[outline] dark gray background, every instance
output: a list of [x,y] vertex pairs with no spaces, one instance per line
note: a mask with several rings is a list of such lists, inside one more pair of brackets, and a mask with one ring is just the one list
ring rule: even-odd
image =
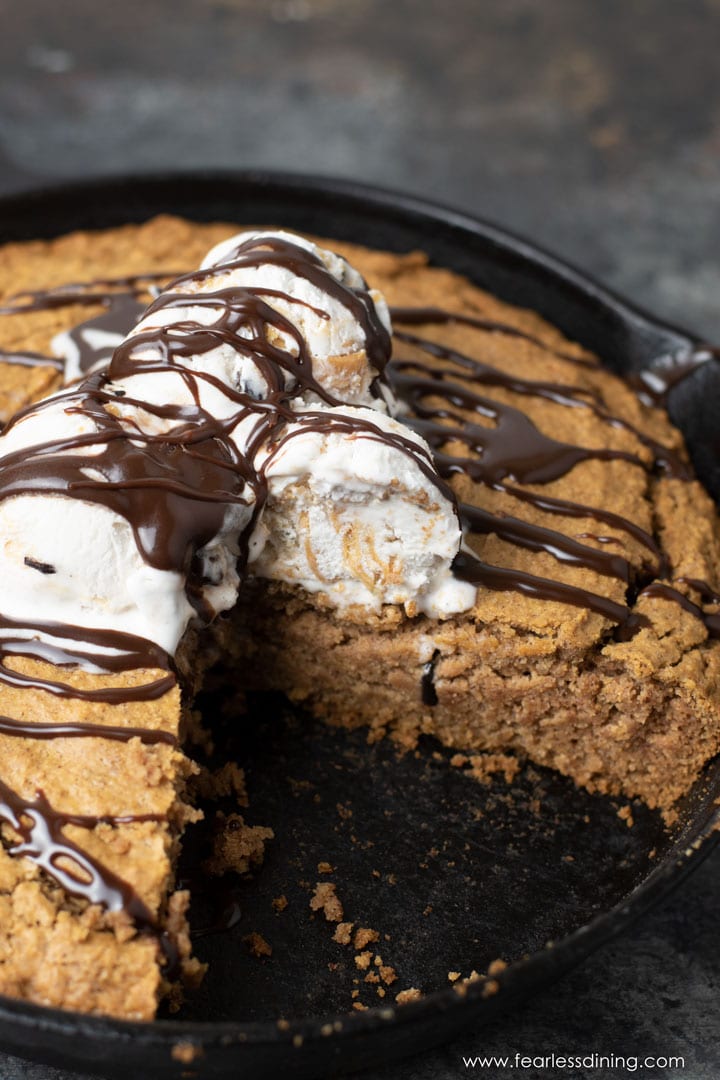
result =
[[[506,224],[570,258],[652,309],[720,343],[720,0],[151,0],[105,3],[95,0],[0,0],[0,194],[58,180],[140,170],[267,166],[351,177],[428,195]],[[642,1075],[715,1080],[720,1073],[720,938],[716,930],[720,851],[658,911],[550,990],[492,1027],[469,1031],[452,1046],[374,1075],[379,1080],[441,1080],[463,1076],[568,1077],[568,1072],[465,1071],[462,1054],[610,1053],[684,1055],[686,1069]],[[67,1074],[0,1056],[0,1080],[74,1080]],[[625,1073],[573,1073],[589,1080]]]

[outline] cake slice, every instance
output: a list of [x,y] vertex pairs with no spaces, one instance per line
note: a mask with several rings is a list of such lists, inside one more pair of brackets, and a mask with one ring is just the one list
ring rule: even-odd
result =
[[[642,798],[667,814],[718,747],[718,528],[714,505],[691,474],[680,437],[661,410],[646,407],[630,388],[534,314],[507,306],[420,255],[399,256],[332,243],[364,275],[303,239],[163,219],[141,226],[5,248],[0,256],[4,301],[0,401],[6,415],[71,379],[66,391],[14,420],[0,446],[0,553],[11,568],[0,604],[2,784],[0,991],[91,1012],[147,1018],[174,979],[199,975],[189,955],[183,893],[174,892],[173,867],[183,826],[195,813],[187,806],[184,716],[209,664],[224,665],[234,686],[278,690],[336,725],[366,725],[374,738],[389,732],[407,746],[426,733],[461,751],[508,751],[560,770],[591,790]],[[119,440],[126,450],[121,468],[97,445]],[[174,272],[195,266],[210,247],[203,268],[165,288]],[[390,303],[395,338],[390,363],[384,302]]]

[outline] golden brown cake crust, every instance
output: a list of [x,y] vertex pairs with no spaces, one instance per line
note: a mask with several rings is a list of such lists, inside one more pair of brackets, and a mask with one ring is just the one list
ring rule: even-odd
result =
[[[669,808],[719,746],[720,642],[710,638],[705,622],[668,599],[641,593],[630,605],[647,620],[628,641],[615,633],[614,621],[586,607],[481,587],[474,611],[439,623],[389,607],[378,614],[333,611],[323,598],[256,581],[245,588],[235,617],[214,635],[249,683],[280,689],[337,725],[368,725],[374,737],[389,731],[410,746],[425,732],[460,750],[511,750],[558,769],[592,790],[641,796],[649,805]],[[584,459],[551,483],[516,485],[521,491],[598,508],[631,522],[634,531],[596,518],[558,514],[459,474],[450,481],[462,501],[573,537],[591,550],[618,552],[641,577],[649,555],[639,529],[650,535],[667,561],[667,576],[684,595],[700,598],[682,579],[720,582],[720,544],[715,507],[699,484],[652,471],[653,440],[682,454],[682,439],[662,411],[645,408],[633,392],[538,316],[500,302],[449,271],[429,267],[420,253],[399,256],[328,241],[385,294],[391,306],[440,307],[517,328],[537,341],[458,323],[412,327],[418,333],[521,379],[566,384],[597,397],[622,424],[610,424],[595,411],[494,385],[486,391],[495,401],[523,410],[539,430],[567,444],[616,450],[637,459]],[[52,805],[70,815],[168,814],[169,820],[65,828],[64,833],[128,881],[163,925],[172,927],[182,954],[188,953],[183,894],[171,892],[177,834],[190,813],[181,798],[190,764],[173,746],[88,738],[29,739],[0,735],[4,779],[29,802],[42,789]],[[0,991],[48,1004],[126,1017],[152,1017],[163,980],[158,938],[138,932],[126,917],[69,897],[34,862],[6,852],[18,837],[5,825],[0,853]],[[4,247],[0,252],[0,303],[23,291],[124,275],[183,271],[197,265],[207,250],[239,226],[194,224],[160,217],[146,224]],[[179,731],[181,708],[176,689],[157,701],[107,705],[59,698],[42,690],[15,689],[0,682],[0,714],[34,723],[87,722]],[[625,605],[628,582],[558,558],[552,551],[524,548],[491,530],[469,541],[484,562],[584,589]],[[102,312],[102,305],[73,305],[0,318],[0,351],[48,353],[52,336]],[[30,367],[0,361],[0,419],[58,387],[60,376],[52,364]],[[63,678],[79,686],[101,685],[104,677],[63,670]],[[395,357],[419,359],[420,351],[406,341],[396,342]],[[424,704],[421,689],[429,679],[438,703]],[[16,660],[18,670],[40,670],[34,661]],[[124,677],[147,682],[154,673],[139,671]],[[451,361],[438,360],[462,382]]]

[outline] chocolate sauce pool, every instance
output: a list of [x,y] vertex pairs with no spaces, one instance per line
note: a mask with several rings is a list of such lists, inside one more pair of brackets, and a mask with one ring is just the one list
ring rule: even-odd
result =
[[[690,478],[686,461],[608,410],[600,394],[583,385],[519,378],[408,329],[462,323],[479,331],[515,338],[583,369],[597,368],[595,359],[562,350],[509,324],[434,308],[396,308],[392,313],[397,343],[413,348],[413,357],[390,359],[390,341],[365,287],[352,291],[332,278],[316,255],[285,240],[263,238],[261,250],[251,239],[227,256],[228,270],[272,263],[305,278],[347,308],[365,331],[368,357],[380,380],[386,379],[412,412],[406,423],[428,441],[434,456],[428,459],[412,440],[386,433],[368,418],[292,412],[291,399],[309,390],[327,405],[342,406],[313,377],[311,355],[295,324],[266,303],[272,295],[297,304],[283,294],[243,287],[194,292],[218,267],[182,275],[151,304],[151,312],[198,305],[216,314],[209,324],[183,323],[144,332],[116,347],[108,364],[65,393],[69,405],[93,419],[95,432],[6,457],[0,475],[0,500],[21,493],[59,493],[108,506],[131,523],[140,552],[150,565],[185,574],[191,602],[203,616],[197,551],[219,532],[227,504],[253,504],[241,551],[245,546],[267,494],[266,477],[252,464],[259,447],[294,437],[284,429],[300,420],[302,430],[360,432],[409,454],[445,495],[448,480],[459,474],[552,516],[597,520],[631,537],[646,552],[638,568],[623,554],[619,538],[585,533],[574,536],[512,516],[461,503],[457,510],[468,535],[494,534],[504,541],[622,582],[629,594],[672,601],[703,622],[710,636],[720,637],[720,615],[707,612],[666,581],[668,566],[654,537],[635,523],[611,511],[526,490],[559,480],[584,460],[623,460],[651,474]],[[62,696],[111,703],[159,698],[175,684],[169,658],[153,644],[123,634],[44,624],[24,627],[0,615],[0,680]],[[0,816],[20,838],[7,850],[32,860],[72,895],[130,915],[140,931],[157,933],[167,958],[173,950],[133,888],[63,835],[67,824],[92,829],[103,821],[114,824],[157,819],[151,816],[102,819],[61,814],[39,792],[33,801],[23,800],[0,780]],[[55,309],[71,305],[102,305],[106,312],[75,327],[67,336],[85,373],[105,359],[97,332],[126,334],[142,311],[139,297],[175,275],[160,273],[76,283],[20,295],[0,309],[0,315]],[[453,562],[456,575],[480,586],[573,605],[596,612],[628,636],[648,623],[627,604],[558,580],[488,563],[464,549]],[[247,393],[222,388],[233,403],[232,417],[220,422],[201,408],[197,373],[176,366],[183,357],[206,354],[224,343],[251,358],[270,389],[261,404]],[[542,398],[564,408],[589,410],[605,424],[633,433],[647,453],[569,445],[540,431],[526,412],[488,394],[494,389],[526,398]],[[112,382],[140,372],[182,370],[195,404],[154,406],[123,399],[175,424],[168,435],[132,434],[108,408],[115,398]],[[8,662],[20,655],[59,667],[90,663],[109,671],[160,669],[166,675],[138,687],[81,690],[59,680],[17,672]],[[38,739],[93,738],[175,745],[172,734],[155,730],[78,722],[53,725],[0,717],[0,736]],[[672,366],[637,385],[639,396],[660,405],[671,387],[710,357],[699,351],[682,366]],[[63,369],[62,360],[34,353],[0,352],[0,363]],[[257,422],[246,453],[239,453],[229,437],[234,426],[251,415]],[[423,669],[421,687],[424,705],[437,705],[434,675],[437,651]],[[76,451],[85,445],[94,449],[92,463],[102,480],[88,480]],[[687,579],[703,603],[717,604],[720,597],[708,583]],[[269,340],[269,329],[285,335],[293,345],[284,349]],[[37,563],[38,573],[53,574],[54,568]],[[150,345],[153,361],[141,359]]]

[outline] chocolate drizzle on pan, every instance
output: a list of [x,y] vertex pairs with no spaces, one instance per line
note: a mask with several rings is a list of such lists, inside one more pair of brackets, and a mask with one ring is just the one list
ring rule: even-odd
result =
[[[0,499],[27,492],[56,492],[107,506],[127,519],[148,564],[185,574],[189,599],[203,616],[198,550],[218,533],[228,504],[253,505],[241,554],[268,492],[264,475],[253,463],[259,447],[294,437],[286,429],[289,422],[316,432],[354,431],[402,449],[447,494],[447,482],[458,474],[553,517],[597,520],[636,542],[644,552],[638,567],[627,558],[618,537],[584,533],[574,536],[510,515],[460,503],[459,514],[469,536],[494,534],[504,541],[624,583],[627,604],[565,582],[485,562],[467,549],[456,556],[456,575],[491,590],[513,591],[594,611],[628,637],[648,622],[631,608],[638,595],[673,601],[703,622],[710,636],[720,637],[720,615],[709,614],[666,581],[669,569],[654,537],[635,523],[611,511],[536,492],[586,460],[622,460],[648,472],[689,479],[686,461],[608,409],[602,398],[587,386],[518,378],[407,329],[461,322],[479,332],[519,338],[580,368],[597,368],[595,359],[561,350],[511,325],[436,308],[395,308],[396,340],[415,354],[390,361],[390,342],[366,290],[351,291],[331,277],[315,254],[280,238],[244,241],[227,257],[226,270],[270,263],[291,269],[348,307],[365,332],[369,360],[378,373],[374,391],[385,377],[410,412],[406,424],[426,438],[434,454],[428,458],[412,439],[386,433],[369,419],[292,408],[292,399],[308,391],[326,405],[341,406],[313,377],[311,357],[295,323],[266,302],[274,295],[291,304],[299,302],[272,291],[241,287],[195,292],[218,266],[181,276],[152,302],[150,314],[191,306],[217,313],[209,323],[179,323],[141,332],[117,347],[109,365],[64,392],[68,405],[92,418],[96,431],[5,458],[0,476]],[[159,698],[175,684],[169,658],[157,646],[125,634],[46,624],[23,626],[0,616],[0,680],[62,696],[111,703]],[[71,894],[131,916],[139,930],[157,932],[154,920],[130,886],[64,836],[66,825],[90,828],[155,818],[81,818],[55,811],[40,792],[29,803],[0,782],[0,817],[20,839],[7,849],[31,859]],[[138,297],[169,274],[157,274],[77,283],[15,297],[0,314],[46,310],[74,304],[105,306],[108,312],[70,331],[84,371],[99,359],[86,330],[129,331],[139,312]],[[647,453],[570,445],[541,432],[526,412],[490,395],[497,389],[521,398],[539,397],[566,408],[588,410],[609,426],[631,432]],[[213,377],[178,365],[184,357],[207,354],[224,343],[251,359],[270,389],[261,403],[244,391],[220,387],[232,403],[232,416],[220,422],[200,407],[199,380]],[[121,398],[174,425],[162,436],[131,430],[113,405],[118,399],[112,383],[136,373],[173,368],[190,387],[193,404],[156,406]],[[85,690],[13,669],[12,658],[20,655],[58,666],[84,664],[107,671],[158,670],[165,674],[142,686]],[[53,725],[0,717],[0,736],[34,738],[102,738],[174,745],[174,736],[161,731],[77,722]],[[438,704],[434,675],[437,651],[423,669],[421,691],[425,706]],[[61,366],[58,360],[36,354],[0,353],[0,362]],[[239,453],[229,434],[248,417],[256,422],[245,453]],[[707,583],[688,579],[684,584],[698,592],[702,603],[717,604],[720,598]],[[95,480],[86,477],[78,450],[92,448]],[[643,386],[641,395],[662,398],[657,385]],[[280,347],[276,331],[292,344]],[[678,380],[666,378],[664,392]]]

